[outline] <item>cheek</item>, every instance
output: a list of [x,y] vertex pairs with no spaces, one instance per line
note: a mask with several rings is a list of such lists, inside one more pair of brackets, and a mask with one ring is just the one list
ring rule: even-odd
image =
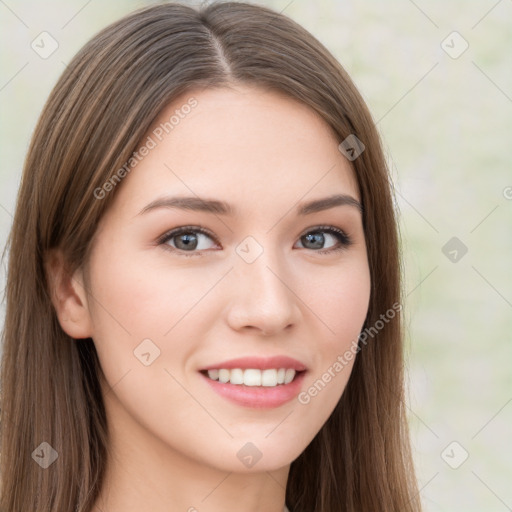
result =
[[216,280],[214,276],[178,266],[155,266],[154,261],[143,254],[138,254],[132,249],[124,253],[112,254],[103,257],[98,253],[92,275],[94,295],[93,305],[94,325],[103,331],[112,328],[116,332],[123,331],[134,339],[154,336],[160,338],[166,335],[199,301]]
[[301,297],[305,297],[311,313],[316,318],[316,322],[324,325],[323,347],[322,354],[332,356],[332,351],[342,350],[352,341],[357,338],[363,326],[368,310],[371,287],[369,269],[365,259],[359,258],[348,262],[336,268],[329,268],[319,275],[316,281],[312,279],[305,280],[301,293]]
[[336,405],[344,391],[352,370],[357,354],[358,340],[367,314],[371,288],[370,274],[366,260],[362,258],[339,267],[334,271],[329,268],[329,273],[318,277],[318,286],[312,287],[309,281],[308,293],[306,289],[302,292],[308,299],[307,303],[320,333],[315,339],[315,359],[314,370],[307,376],[302,393],[298,397],[298,401],[308,412],[309,422],[316,424],[315,429],[320,429]]
[[[109,384],[113,385],[129,371],[131,378],[149,379],[149,383],[158,387],[151,379],[158,372],[178,370],[192,355],[217,317],[214,310],[215,304],[212,300],[214,293],[207,295],[219,280],[220,272],[204,271],[184,265],[162,265],[161,261],[155,266],[156,259],[128,248],[123,250],[121,244],[110,244],[108,254],[98,252],[91,261],[91,285],[94,297],[90,303],[93,321],[93,338],[103,370]],[[138,375],[139,371],[147,369],[144,363],[150,362],[152,371]]]

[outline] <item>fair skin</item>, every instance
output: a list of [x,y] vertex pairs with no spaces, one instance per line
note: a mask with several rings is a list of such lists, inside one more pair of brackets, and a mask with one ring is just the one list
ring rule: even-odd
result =
[[[86,268],[78,269],[71,280],[55,278],[55,305],[62,328],[74,339],[93,338],[106,382],[102,383],[110,437],[107,477],[93,512],[179,511],[218,512],[235,509],[244,512],[282,512],[289,467],[320,430],[342,395],[353,365],[353,359],[306,405],[294,397],[281,405],[265,407],[236,403],[214,390],[200,369],[243,356],[289,356],[305,364],[299,391],[308,390],[349,347],[363,327],[370,295],[370,280],[361,211],[351,202],[303,215],[296,213],[300,204],[338,194],[361,201],[353,169],[337,148],[339,142],[325,123],[310,108],[274,92],[246,86],[228,88],[189,91],[162,112],[155,127],[193,96],[199,102],[117,187],[115,199],[100,223]],[[149,203],[164,196],[189,196],[228,202],[238,213],[234,215],[160,207],[140,213]],[[203,226],[210,236],[188,229],[191,244],[182,233],[162,242],[161,236],[180,226]],[[146,366],[133,354],[144,339],[152,340],[142,352],[160,355]],[[237,454],[244,446],[254,456],[256,447],[262,457],[249,468]],[[350,238],[351,245],[346,245],[324,226],[339,228]],[[242,255],[262,253],[250,264]]]

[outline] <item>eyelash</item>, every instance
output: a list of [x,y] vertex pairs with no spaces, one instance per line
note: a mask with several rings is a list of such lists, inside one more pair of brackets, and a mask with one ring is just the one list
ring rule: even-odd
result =
[[[160,237],[157,241],[158,245],[162,245],[165,249],[181,256],[190,257],[203,255],[201,251],[193,251],[187,252],[173,247],[167,244],[169,240],[182,234],[199,233],[206,235],[216,243],[220,245],[216,238],[207,230],[200,226],[183,226],[167,232]],[[302,234],[299,238],[311,233],[326,232],[334,236],[338,239],[339,245],[332,248],[319,250],[310,250],[316,253],[325,254],[334,253],[346,249],[353,243],[351,238],[343,231],[333,226],[327,226],[323,225],[311,229]]]

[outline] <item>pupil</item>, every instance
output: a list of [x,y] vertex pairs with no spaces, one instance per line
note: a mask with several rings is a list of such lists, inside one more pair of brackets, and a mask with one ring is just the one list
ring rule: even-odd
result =
[[[192,234],[188,233],[190,234],[183,234],[178,236],[178,239],[179,243],[175,245],[180,249],[186,248],[190,248],[195,249],[197,246],[197,239],[196,235]],[[179,247],[180,243],[184,243],[182,247]]]
[[314,244],[314,248],[322,248],[324,243],[324,235],[321,233],[310,233],[305,236],[309,243],[311,240]]

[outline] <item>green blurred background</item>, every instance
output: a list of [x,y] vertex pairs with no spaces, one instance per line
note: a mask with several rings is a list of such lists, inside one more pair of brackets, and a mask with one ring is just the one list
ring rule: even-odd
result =
[[[512,269],[512,4],[511,0],[445,1],[398,0],[385,2],[326,0],[265,0],[259,3],[283,12],[312,32],[341,62],[363,94],[382,135],[394,180],[403,241],[406,336],[410,428],[422,499],[426,511],[512,511]],[[11,222],[24,156],[39,113],[56,80],[78,49],[104,26],[134,9],[153,3],[141,1],[50,1],[39,3],[10,0],[0,2],[1,73],[0,82],[1,136],[0,195],[0,249],[4,247]],[[58,48],[45,59],[32,48],[44,30],[58,42]],[[0,291],[5,287],[5,268],[0,269]]]

